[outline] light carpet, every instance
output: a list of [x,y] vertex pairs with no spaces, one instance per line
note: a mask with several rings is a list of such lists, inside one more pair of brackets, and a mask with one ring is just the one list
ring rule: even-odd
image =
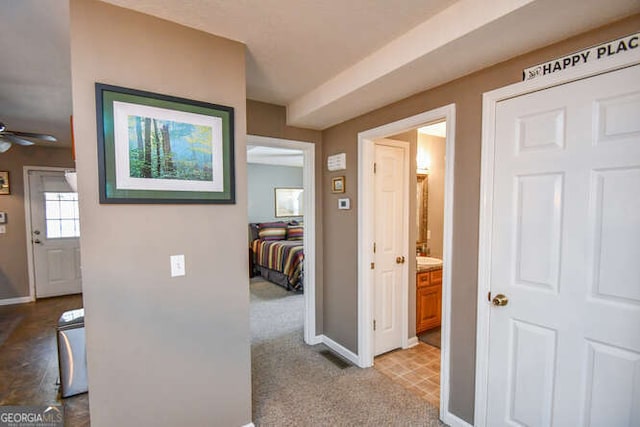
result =
[[304,303],[303,295],[294,294],[259,278],[254,278],[251,282],[252,381],[253,385],[253,419],[256,426],[444,426],[438,419],[438,409],[403,388],[372,368],[362,369],[352,366],[342,370],[319,353],[328,348],[324,345],[308,346],[303,343],[303,325]]

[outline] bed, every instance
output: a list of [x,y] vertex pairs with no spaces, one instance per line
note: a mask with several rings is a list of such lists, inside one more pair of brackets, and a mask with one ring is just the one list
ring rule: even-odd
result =
[[291,291],[303,292],[304,266],[303,235],[303,225],[296,222],[272,222],[270,223],[253,223],[249,224],[250,243],[253,273],[258,274],[270,282],[277,284]]

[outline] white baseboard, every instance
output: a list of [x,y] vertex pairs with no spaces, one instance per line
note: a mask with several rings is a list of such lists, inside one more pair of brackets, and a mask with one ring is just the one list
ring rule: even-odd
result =
[[407,349],[418,345],[419,341],[417,337],[418,336],[410,337],[407,343],[407,346],[403,348]]
[[473,426],[460,418],[451,413],[447,411],[445,411],[442,420],[443,422],[451,427],[473,427]]
[[319,344],[323,342],[322,335],[317,335],[313,337],[310,342],[308,342],[305,344],[311,345],[315,345]]
[[241,427],[255,427],[254,423],[253,422],[249,422],[251,423],[246,424],[243,426]]
[[28,296],[26,297],[11,298],[5,299],[0,299],[0,306],[3,305],[7,305],[20,304],[32,302],[35,300],[31,297]]
[[357,355],[346,348],[325,335],[321,335],[322,341],[327,346],[334,351],[355,365],[359,367],[359,359]]

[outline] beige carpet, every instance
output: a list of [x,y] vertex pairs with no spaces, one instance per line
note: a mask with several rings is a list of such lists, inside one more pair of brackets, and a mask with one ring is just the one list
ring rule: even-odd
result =
[[438,410],[406,390],[372,368],[362,369],[353,366],[341,369],[319,353],[327,348],[324,344],[311,347],[303,344],[303,295],[297,295],[258,278],[251,281],[252,378],[253,382],[253,420],[256,426],[443,426],[438,420]]

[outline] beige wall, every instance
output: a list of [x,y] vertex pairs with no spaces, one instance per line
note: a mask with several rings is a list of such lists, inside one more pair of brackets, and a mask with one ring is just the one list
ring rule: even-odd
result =
[[[315,154],[316,188],[318,189],[322,183],[323,168],[322,147],[322,136],[320,131],[294,127],[286,125],[286,111],[285,107],[247,99],[247,134],[298,141],[315,143]],[[322,208],[323,196],[321,191],[317,190],[316,197],[316,283],[316,335],[323,334],[323,226]]]
[[521,80],[523,68],[602,42],[640,30],[640,14],[623,21],[516,58],[411,97],[323,131],[323,156],[341,152],[347,152],[346,197],[350,197],[353,208],[349,211],[332,210],[334,197],[329,191],[331,173],[325,173],[323,185],[324,201],[324,306],[325,314],[324,331],[326,335],[353,351],[357,351],[357,133],[452,103],[456,103],[455,156],[455,186],[453,224],[451,348],[450,412],[469,422],[473,421],[474,397],[477,272],[478,219],[479,205],[482,99],[483,93]]
[[428,179],[428,229],[431,233],[431,237],[428,241],[431,256],[442,259],[443,253],[444,209],[445,159],[446,139],[430,135],[419,134],[418,141],[419,146],[426,150],[429,155],[431,161]]
[[23,166],[38,166],[72,168],[74,164],[70,148],[55,148],[36,146],[27,147],[14,145],[10,150],[0,155],[0,171],[9,171],[11,195],[0,195],[0,211],[7,212],[6,234],[0,234],[0,304],[2,299],[29,297],[29,290],[24,195]]
[[[246,195],[246,134],[245,49],[244,45],[148,16],[91,0],[71,0],[71,43],[73,106],[82,229],[81,246],[86,323],[91,420],[93,426],[142,426],[213,425],[242,426],[251,421],[248,267],[246,247],[247,204]],[[98,200],[98,166],[96,144],[95,81],[235,107],[235,156],[237,199],[233,205],[204,205],[100,204]],[[186,276],[170,279],[169,256],[176,254],[185,254]]]

